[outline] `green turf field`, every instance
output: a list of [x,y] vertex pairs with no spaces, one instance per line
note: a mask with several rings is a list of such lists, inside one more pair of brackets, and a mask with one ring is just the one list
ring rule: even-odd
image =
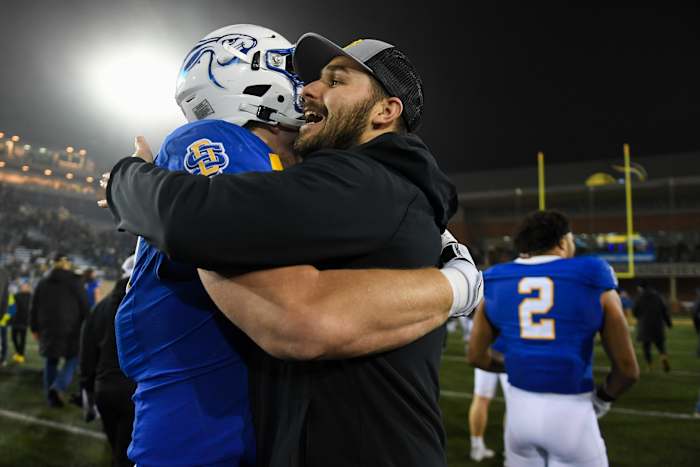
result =
[[[669,333],[668,344],[673,369],[669,375],[658,371],[643,373],[640,382],[614,406],[614,410],[603,419],[601,424],[612,466],[697,466],[700,458],[700,419],[671,418],[673,414],[691,415],[700,389],[700,360],[695,355],[698,339],[688,321],[677,320],[676,326]],[[100,422],[82,423],[80,410],[72,405],[61,409],[48,409],[41,396],[41,365],[35,341],[29,336],[28,363],[20,367],[13,365],[0,369],[0,466],[108,466],[110,458],[107,443],[99,438]],[[443,410],[448,437],[447,452],[450,467],[477,465],[469,461],[467,416],[474,371],[463,361],[463,349],[460,335],[450,335],[442,368]],[[498,400],[493,402],[486,437],[486,444],[497,452],[497,457],[480,465],[502,465],[502,423],[504,403]],[[598,367],[605,366],[605,360],[597,348],[596,360]],[[44,421],[57,422],[70,428],[45,426]],[[34,418],[21,420],[6,411]],[[598,370],[597,377],[604,376],[604,370]],[[78,428],[77,432],[68,432],[71,428]]]

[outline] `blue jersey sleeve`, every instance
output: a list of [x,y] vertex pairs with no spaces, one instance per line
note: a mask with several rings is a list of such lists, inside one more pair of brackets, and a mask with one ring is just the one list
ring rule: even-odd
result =
[[592,256],[590,257],[586,257],[586,261],[581,265],[582,269],[581,277],[585,277],[588,285],[605,291],[617,288],[618,282],[613,268],[604,259]]

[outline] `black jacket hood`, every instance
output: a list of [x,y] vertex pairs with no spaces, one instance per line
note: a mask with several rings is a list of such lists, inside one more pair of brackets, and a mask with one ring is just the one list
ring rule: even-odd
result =
[[360,146],[351,149],[351,151],[358,151],[405,177],[419,188],[425,195],[429,201],[434,211],[435,221],[441,232],[444,231],[450,218],[454,215],[458,207],[458,199],[455,187],[437,164],[429,149],[419,137],[413,134],[400,135],[396,133],[386,133]]

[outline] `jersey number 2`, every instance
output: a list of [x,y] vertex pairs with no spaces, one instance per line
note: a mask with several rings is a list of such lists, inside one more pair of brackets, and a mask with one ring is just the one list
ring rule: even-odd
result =
[[523,299],[519,306],[520,336],[524,339],[551,340],[555,339],[555,324],[554,319],[539,319],[538,322],[533,322],[533,315],[538,314],[546,314],[551,308],[553,304],[554,286],[553,281],[548,277],[527,277],[520,280],[518,284],[518,294],[530,294],[534,291],[538,292],[538,297],[530,297]]

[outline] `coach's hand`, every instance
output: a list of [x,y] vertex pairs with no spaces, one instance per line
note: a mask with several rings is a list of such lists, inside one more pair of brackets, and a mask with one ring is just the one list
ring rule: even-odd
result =
[[464,245],[460,244],[449,231],[445,230],[442,236],[442,249],[441,260],[443,264],[441,271],[451,284],[453,292],[453,303],[448,317],[469,316],[483,298],[483,278],[481,273],[477,268],[468,248]]
[[[134,141],[135,151],[131,157],[135,157],[140,158],[146,162],[153,163],[154,159],[153,153],[151,148],[144,136],[137,136]],[[106,189],[108,185],[110,177],[110,172],[102,174],[100,181],[100,188]],[[106,199],[98,200],[98,206],[102,208],[107,208],[108,204]]]

